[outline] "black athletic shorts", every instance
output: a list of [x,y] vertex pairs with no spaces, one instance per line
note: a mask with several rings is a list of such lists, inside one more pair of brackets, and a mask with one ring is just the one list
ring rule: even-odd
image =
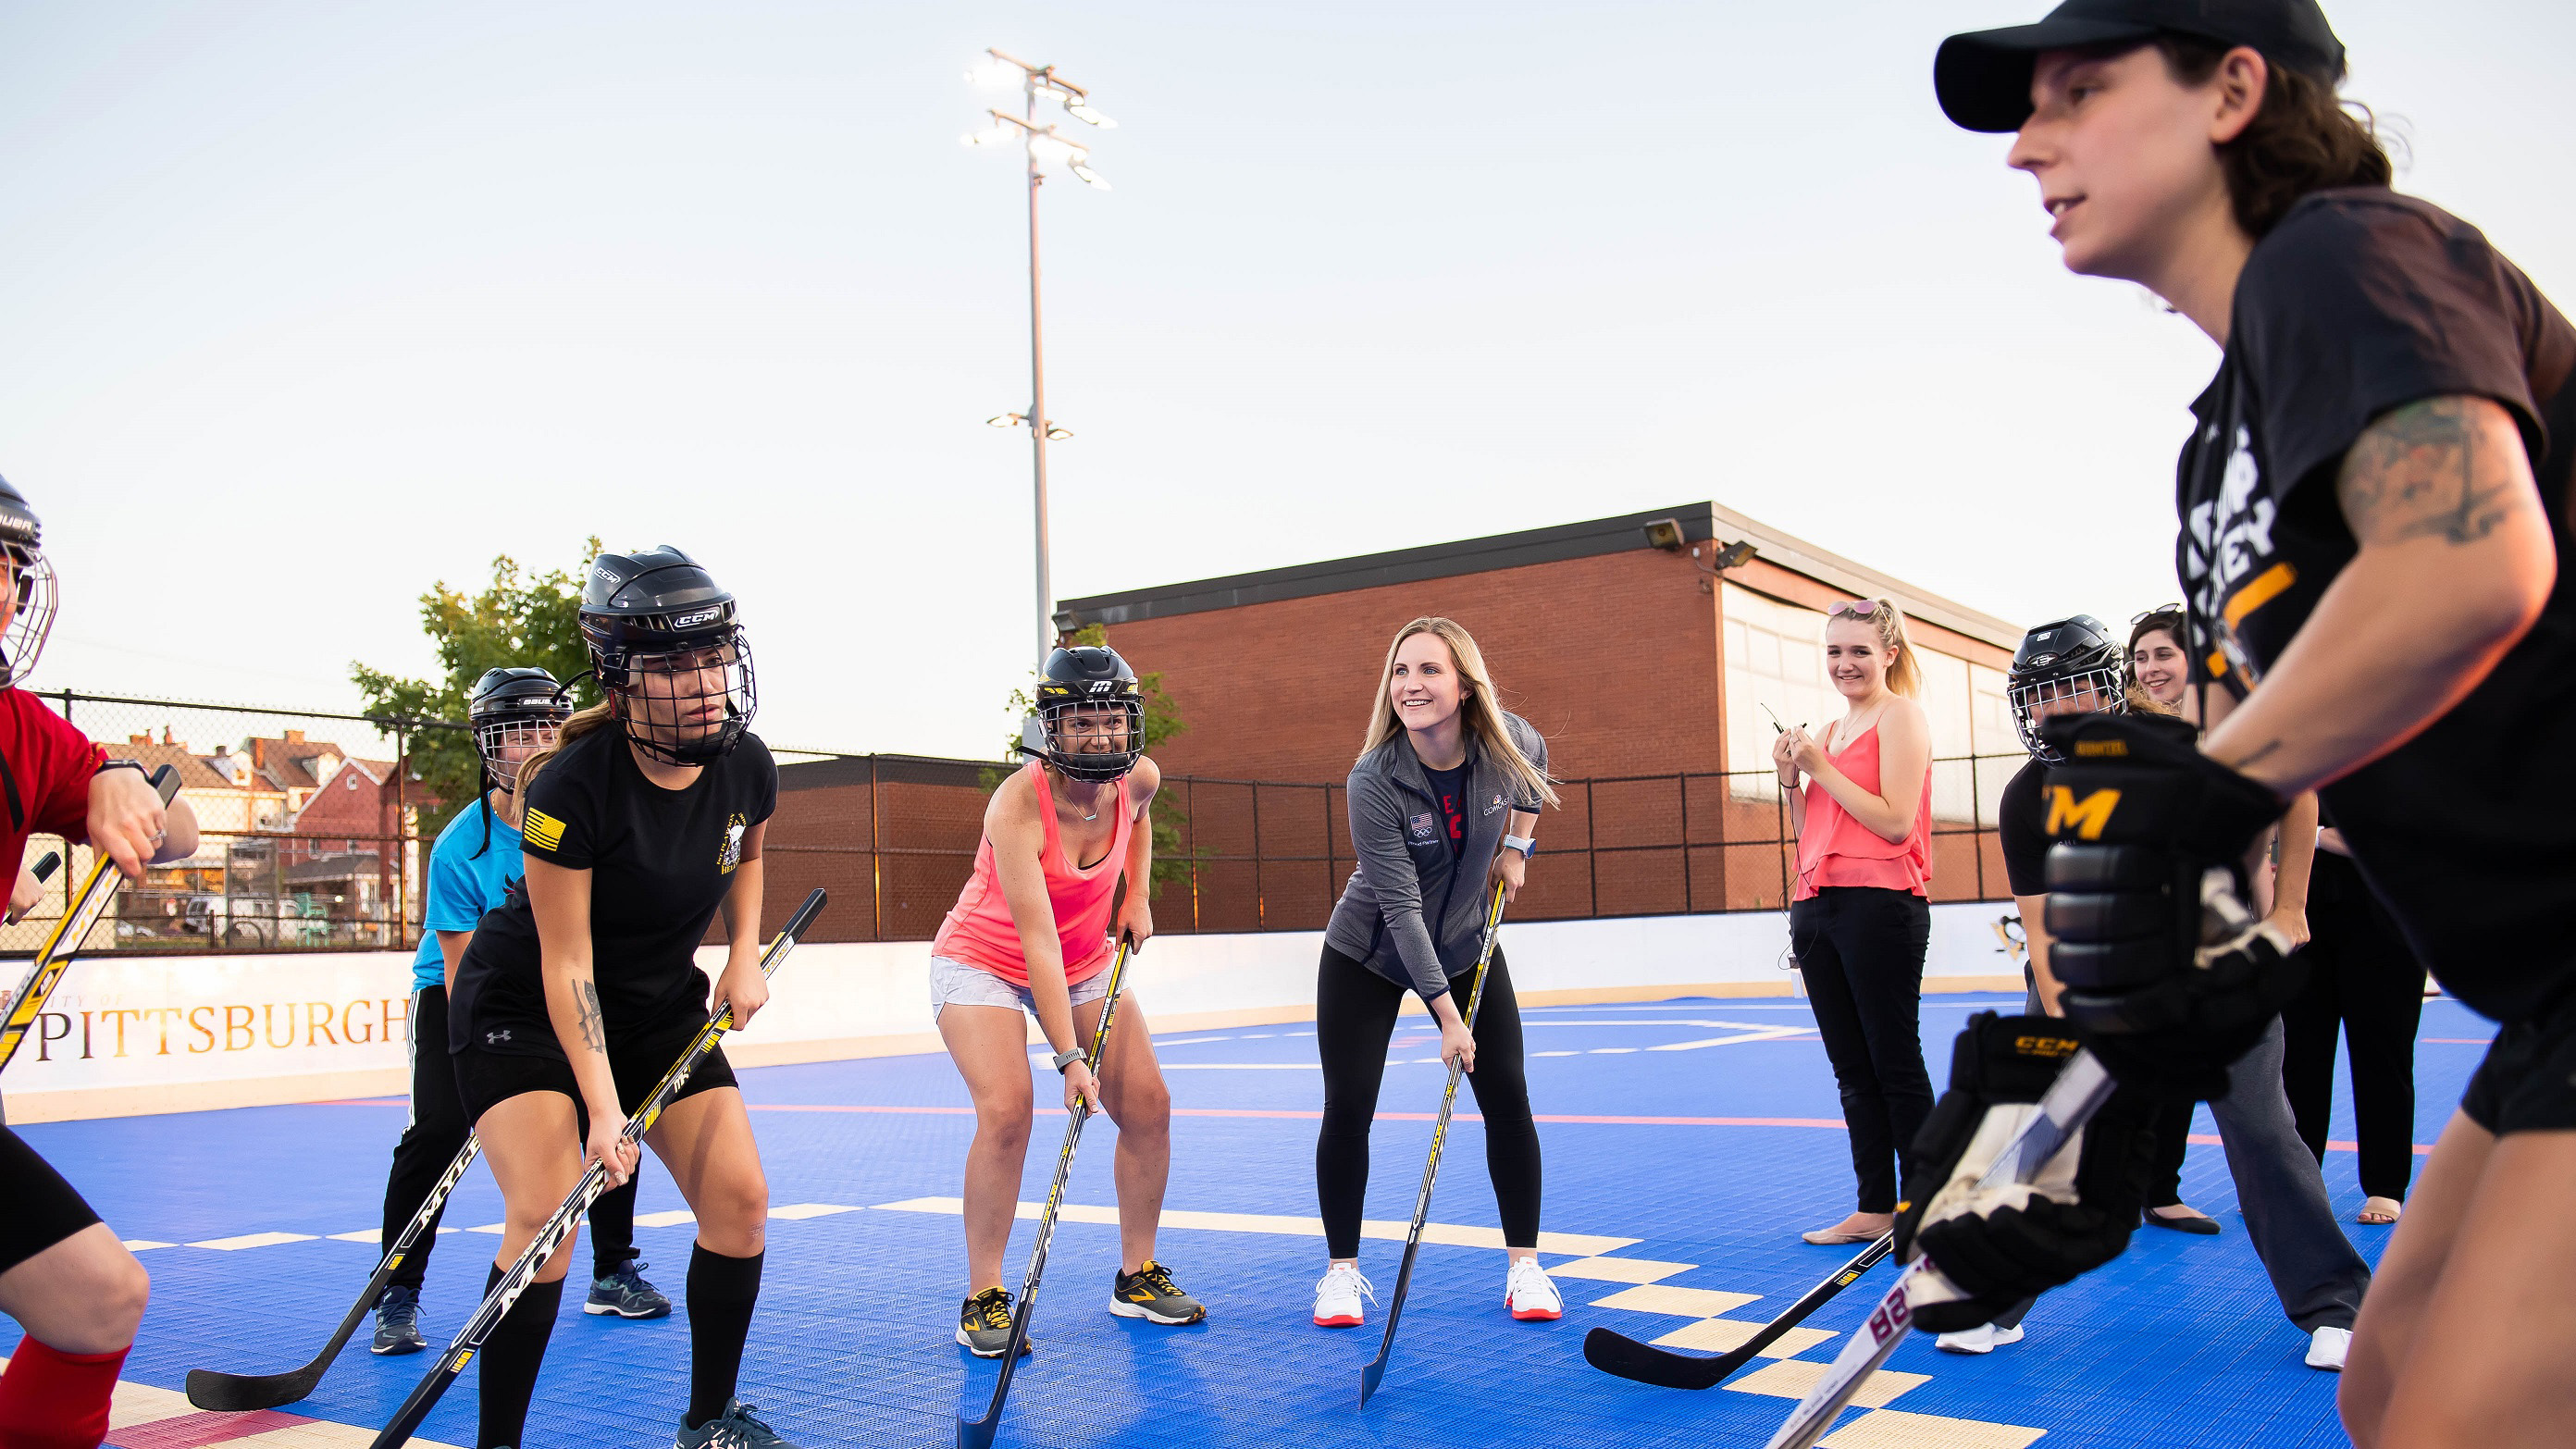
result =
[[[496,1053],[470,1043],[454,1057],[457,1083],[469,1121],[477,1122],[491,1107],[513,1096],[535,1091],[555,1091],[572,1099],[583,1138],[588,1132],[587,1108],[569,1062],[560,1057]],[[610,1041],[608,1055],[622,1110],[632,1114],[680,1057],[706,1020],[694,1015]],[[703,1058],[672,1100],[677,1101],[717,1088],[739,1086],[720,1045]]]
[[2576,1000],[2568,1000],[2536,1019],[2511,1022],[2501,1027],[2463,1095],[2460,1107],[2472,1121],[2497,1137],[2518,1132],[2576,1129]]
[[5,1273],[27,1260],[101,1220],[70,1184],[9,1128],[0,1125],[0,1273]]

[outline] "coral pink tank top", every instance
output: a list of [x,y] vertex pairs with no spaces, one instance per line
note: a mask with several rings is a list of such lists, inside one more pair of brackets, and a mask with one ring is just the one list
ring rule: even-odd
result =
[[[1045,832],[1041,860],[1069,986],[1088,979],[1106,967],[1111,956],[1107,941],[1112,906],[1135,822],[1122,779],[1114,800],[1115,829],[1107,851],[1091,869],[1080,869],[1064,855],[1048,776],[1043,765],[1033,761],[1024,770],[1032,775]],[[1019,933],[997,879],[994,846],[988,834],[981,842],[970,879],[935,937],[932,954],[981,968],[1014,985],[1027,987],[1029,976]]]
[[[1829,792],[1812,781],[1804,788],[1805,810],[1798,848],[1799,877],[1794,899],[1807,899],[1826,887],[1869,886],[1924,895],[1931,872],[1929,850],[1931,779],[1927,769],[1911,834],[1902,842],[1890,842],[1851,816]],[[1827,760],[1862,789],[1877,794],[1882,784],[1879,728],[1874,724],[1838,754],[1828,752]]]

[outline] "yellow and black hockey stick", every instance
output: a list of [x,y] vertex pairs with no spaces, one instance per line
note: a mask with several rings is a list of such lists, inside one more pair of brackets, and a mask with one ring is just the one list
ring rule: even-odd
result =
[[[45,1002],[87,937],[112,903],[123,878],[105,850],[94,850],[95,861],[89,874],[31,961],[29,972],[16,993],[8,998],[7,1016],[0,1018],[0,1069],[4,1069],[35,1022]],[[165,764],[149,777],[165,807],[178,791],[180,781],[174,768]]]

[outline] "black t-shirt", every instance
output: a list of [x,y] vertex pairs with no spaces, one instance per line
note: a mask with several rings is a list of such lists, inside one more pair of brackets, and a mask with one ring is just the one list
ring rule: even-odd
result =
[[1463,807],[1468,782],[1469,766],[1464,763],[1455,768],[1446,770],[1425,769],[1425,775],[1439,808],[1453,859],[1460,857],[1465,847],[1466,817]]
[[[771,816],[778,792],[775,765],[763,741],[750,733],[684,790],[665,790],[643,777],[620,729],[599,729],[572,742],[543,768],[524,802],[521,848],[529,858],[592,872],[593,969],[608,1033],[613,1040],[705,1014],[709,984],[693,955],[734,879],[744,833]],[[484,1049],[506,1054],[562,1056],[544,1000],[537,932],[523,883],[482,919],[460,964],[451,1016],[451,1046],[477,1038]]]
[[2239,693],[2280,655],[2356,548],[2334,488],[2341,457],[2369,424],[2392,408],[2446,394],[2493,398],[2517,420],[2556,536],[2560,563],[2555,589],[2539,622],[2468,697],[2405,745],[2322,791],[2362,870],[2443,985],[2480,1012],[2503,1020],[2529,1016],[2576,986],[2576,752],[2560,745],[2576,724],[2576,559],[2568,529],[2570,458],[2576,451],[2576,328],[2473,228],[2423,201],[2374,188],[2322,192],[2303,199],[2253,251],[2237,285],[2229,343],[2180,460],[2178,569],[2201,627],[2219,635],[2194,641],[2196,666]]
[[2052,842],[2045,828],[2045,765],[2032,758],[2012,777],[2002,793],[1998,814],[1998,836],[2011,892],[2015,897],[2045,894],[2045,859]]

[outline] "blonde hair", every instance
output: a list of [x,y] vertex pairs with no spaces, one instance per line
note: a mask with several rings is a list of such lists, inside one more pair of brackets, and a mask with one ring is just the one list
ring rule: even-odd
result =
[[1845,605],[1835,605],[1827,614],[1828,625],[1837,619],[1846,619],[1871,627],[1891,657],[1885,671],[1886,686],[1893,693],[1911,698],[1921,694],[1923,677],[1921,667],[1907,631],[1901,610],[1889,599],[1882,597],[1866,600],[1874,607],[1867,616],[1844,612]]
[[1522,798],[1535,797],[1550,805],[1562,804],[1547,774],[1523,754],[1510,734],[1478,644],[1463,626],[1445,617],[1425,616],[1407,623],[1390,642],[1360,756],[1362,760],[1406,731],[1392,702],[1392,682],[1397,652],[1406,640],[1418,634],[1435,634],[1448,646],[1464,686],[1460,707],[1466,734],[1481,742],[1504,766]]
[[518,767],[515,795],[524,809],[539,770],[575,739],[616,723],[611,703],[603,698],[601,702],[575,712],[564,722],[552,743],[534,753]]

